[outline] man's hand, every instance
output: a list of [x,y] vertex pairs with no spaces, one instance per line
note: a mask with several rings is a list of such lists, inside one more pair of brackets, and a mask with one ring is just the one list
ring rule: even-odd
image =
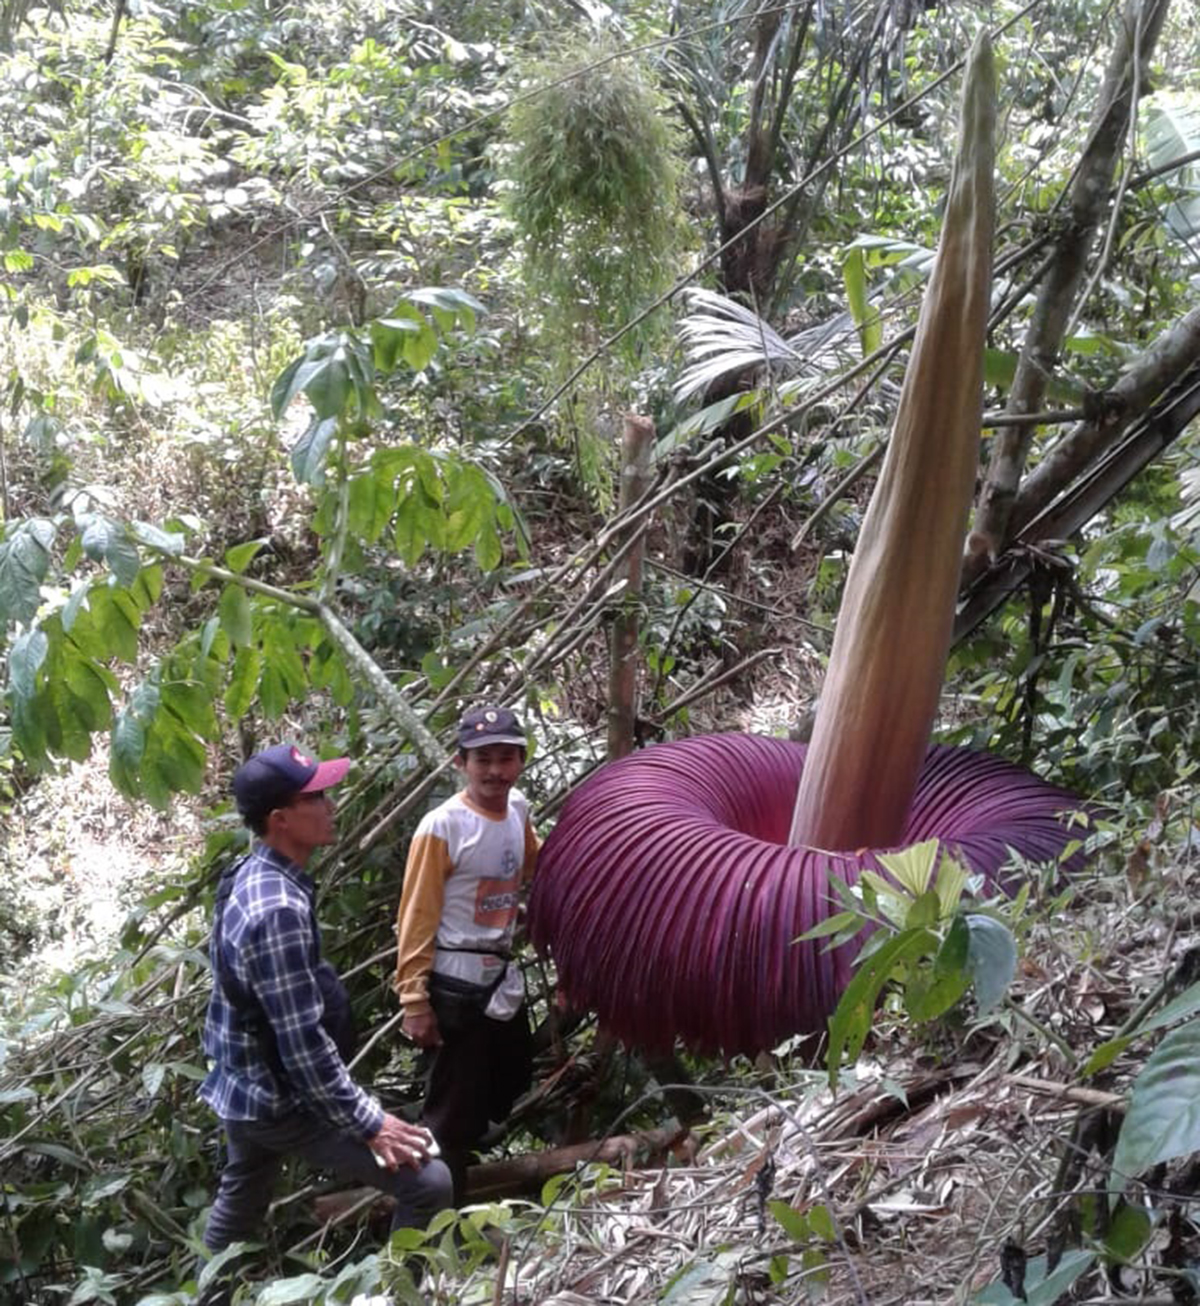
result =
[[441,1046],[443,1041],[439,1029],[436,1015],[430,1010],[419,1014],[406,1014],[402,1023],[402,1032],[421,1048],[436,1048]]
[[390,1114],[385,1114],[383,1124],[377,1133],[366,1142],[386,1169],[394,1171],[403,1165],[419,1170],[431,1154],[431,1148],[437,1148],[431,1135],[425,1128],[409,1124]]

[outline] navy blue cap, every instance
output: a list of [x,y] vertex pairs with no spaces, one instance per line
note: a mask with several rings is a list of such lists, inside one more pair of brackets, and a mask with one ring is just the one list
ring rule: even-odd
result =
[[458,728],[458,748],[467,749],[495,744],[507,744],[527,747],[527,740],[523,727],[511,709],[493,705],[487,705],[468,710],[461,718]]
[[239,812],[246,818],[267,813],[286,804],[298,794],[323,791],[339,783],[348,771],[351,760],[343,757],[320,762],[302,752],[292,744],[283,743],[251,756],[237,771],[233,780],[233,791]]

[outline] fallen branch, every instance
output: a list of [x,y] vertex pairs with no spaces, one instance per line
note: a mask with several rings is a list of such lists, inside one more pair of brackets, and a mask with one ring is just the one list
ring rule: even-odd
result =
[[[687,1136],[688,1131],[678,1126],[668,1126],[653,1130],[612,1137],[473,1165],[467,1171],[466,1199],[471,1204],[538,1192],[545,1181],[556,1175],[570,1172],[580,1166],[595,1164],[628,1167],[653,1164]],[[372,1210],[391,1210],[393,1198],[362,1187],[323,1194],[313,1200],[313,1212],[323,1224],[337,1224],[359,1213],[368,1197],[373,1197]]]

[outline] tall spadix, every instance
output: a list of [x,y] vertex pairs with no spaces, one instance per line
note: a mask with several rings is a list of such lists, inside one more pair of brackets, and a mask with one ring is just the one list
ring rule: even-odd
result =
[[979,460],[984,342],[990,303],[994,194],[995,71],[991,42],[982,34],[971,49],[963,92],[959,141],[935,264],[925,294],[889,446],[852,558],[812,740],[798,791],[789,840],[792,845],[838,850],[891,847],[901,841],[937,710],[951,637],[963,546]]

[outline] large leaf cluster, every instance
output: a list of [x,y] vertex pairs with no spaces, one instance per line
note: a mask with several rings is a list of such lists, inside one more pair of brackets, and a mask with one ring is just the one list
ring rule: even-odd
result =
[[597,330],[605,334],[628,321],[670,281],[681,236],[678,194],[681,176],[678,148],[662,96],[636,58],[594,43],[567,48],[527,71],[525,86],[538,92],[518,98],[509,112],[511,207],[533,288],[546,297],[554,321],[573,335]]

